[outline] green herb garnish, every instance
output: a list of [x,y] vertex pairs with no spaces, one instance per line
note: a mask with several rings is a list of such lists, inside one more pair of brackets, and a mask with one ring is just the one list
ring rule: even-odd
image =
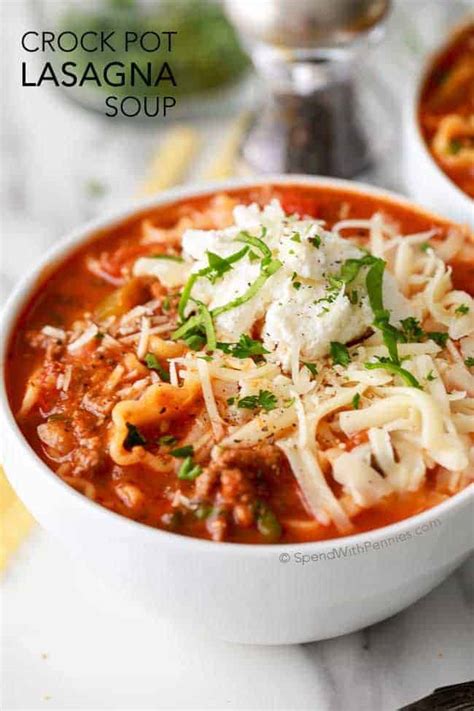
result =
[[313,376],[316,376],[318,374],[318,370],[316,365],[312,363],[307,362],[303,362],[303,366],[307,368]]
[[387,358],[379,358],[377,362],[364,363],[366,369],[383,369],[393,374],[399,375],[409,386],[414,387],[418,389],[422,389],[421,385],[415,377],[408,371],[398,364],[395,363]]
[[161,379],[166,382],[170,382],[170,377],[168,373],[159,362],[154,354],[149,352],[145,355],[144,360],[147,367],[151,370],[156,371]]
[[282,263],[278,259],[274,259],[264,266],[262,266],[262,272],[253,284],[250,285],[246,292],[230,302],[222,306],[218,307],[212,311],[212,316],[217,316],[223,313],[238,307],[247,302],[257,294],[268,279],[282,267]]
[[269,351],[265,349],[261,341],[252,339],[251,337],[242,333],[237,343],[227,343],[217,342],[217,348],[228,354],[240,359],[251,357],[260,356],[269,353]]
[[470,309],[468,308],[470,307],[465,304],[461,304],[460,306],[455,309],[455,313],[460,315],[464,315],[468,313]]
[[267,390],[260,390],[258,395],[248,396],[238,400],[237,405],[239,408],[248,409],[252,409],[261,408],[267,411],[274,410],[277,406],[277,398],[274,394]]
[[181,319],[185,318],[184,312],[187,304],[190,298],[192,289],[198,278],[203,277],[208,277],[213,284],[219,276],[221,276],[232,268],[232,265],[244,257],[248,251],[248,246],[242,249],[226,258],[223,258],[210,252],[207,252],[209,266],[202,269],[192,274],[186,283],[181,294],[178,306],[178,312]]
[[464,362],[467,367],[474,367],[474,357],[467,357]]
[[[270,262],[272,258],[272,254],[270,248],[259,238],[255,237],[251,235],[247,232],[243,231],[235,238],[235,241],[242,242],[252,246],[259,251],[260,251],[263,258],[266,263]],[[262,237],[264,237],[267,229],[263,228]]]
[[180,263],[184,262],[184,260],[181,256],[168,254],[160,253],[156,254],[151,255],[151,258],[156,259],[166,260]]
[[128,431],[123,443],[123,447],[129,452],[133,447],[138,446],[144,446],[148,443],[145,437],[136,426],[126,421],[126,426]]
[[350,362],[351,358],[348,350],[346,346],[342,343],[334,341],[330,343],[330,354],[332,361],[334,365],[339,364],[337,365],[347,366]]
[[202,472],[202,468],[198,465],[194,464],[192,457],[188,455],[184,460],[178,472],[178,479],[191,481],[197,478]]
[[172,456],[178,458],[183,458],[192,457],[194,454],[194,449],[192,445],[186,445],[181,447],[173,449],[168,453]]
[[360,405],[360,401],[361,397],[359,393],[357,393],[353,396],[352,400],[352,404],[353,408],[354,409],[358,410]]

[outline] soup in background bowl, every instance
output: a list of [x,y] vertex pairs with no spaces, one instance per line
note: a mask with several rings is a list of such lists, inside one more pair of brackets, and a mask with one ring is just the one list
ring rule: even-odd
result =
[[472,234],[381,191],[336,180],[297,178],[227,183],[211,190],[181,190],[83,230],[45,260],[45,269],[28,278],[7,306],[4,419],[8,440],[3,459],[14,486],[38,519],[112,580],[149,605],[210,625],[224,638],[261,643],[302,641],[340,634],[395,612],[431,588],[470,550],[467,502],[472,475],[473,363]]
[[439,166],[465,194],[474,199],[474,21],[457,32],[446,47],[438,55],[426,77],[420,98],[419,119],[423,136],[430,151]]
[[405,115],[405,166],[408,185],[413,196],[421,202],[458,220],[473,224],[474,210],[474,22],[468,21],[454,31],[445,45],[432,56],[417,79],[414,94],[406,104]]

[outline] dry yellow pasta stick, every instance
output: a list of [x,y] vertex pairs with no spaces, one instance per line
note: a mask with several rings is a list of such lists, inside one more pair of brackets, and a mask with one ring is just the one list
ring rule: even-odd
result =
[[185,174],[200,145],[200,136],[196,130],[188,126],[176,125],[167,132],[166,136],[159,146],[151,161],[149,173],[140,187],[138,192],[139,196],[151,195],[179,183]]
[[2,468],[0,466],[0,573],[4,570],[9,559],[19,546],[30,530],[34,522],[34,519],[18,498],[6,478]]
[[244,112],[233,123],[225,139],[218,156],[204,173],[203,178],[210,180],[224,179],[235,175],[235,164],[239,146],[243,135],[246,130],[249,123],[250,115],[248,112]]

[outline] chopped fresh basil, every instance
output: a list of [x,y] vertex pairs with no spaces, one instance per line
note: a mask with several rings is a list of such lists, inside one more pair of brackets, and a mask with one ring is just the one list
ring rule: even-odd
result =
[[301,243],[301,237],[299,233],[295,233],[290,239],[292,241],[297,243]]
[[197,307],[197,313],[189,317],[172,335],[173,340],[183,339],[191,349],[198,350],[198,346],[206,343],[209,350],[215,350],[217,344],[214,327],[211,315],[206,306],[201,301],[193,300]]
[[149,352],[145,355],[144,359],[145,363],[149,369],[156,371],[161,379],[166,382],[170,382],[170,377],[168,373],[159,362],[154,354]]
[[264,266],[263,266],[260,274],[254,283],[250,285],[245,293],[228,303],[215,309],[211,312],[213,316],[217,316],[223,313],[238,307],[247,302],[257,294],[268,279],[282,267],[282,263],[278,259],[274,259]]
[[216,344],[217,344],[213,321],[210,313],[206,306],[202,302],[198,302],[198,313],[201,318],[201,322],[204,328],[206,338],[207,348],[212,351],[216,349]]
[[197,333],[192,333],[185,337],[183,340],[190,350],[194,351],[198,351],[202,349],[206,341],[206,340],[200,333],[196,332]]
[[427,242],[425,242],[420,245],[420,250],[424,252],[426,252],[430,249],[432,249],[431,245]]
[[455,313],[460,315],[464,315],[468,313],[470,309],[469,310],[469,306],[465,304],[461,304],[460,306],[455,309]]
[[172,456],[178,458],[183,458],[192,457],[194,454],[194,449],[192,445],[186,445],[181,447],[173,449],[168,453]]
[[[235,241],[242,242],[252,246],[256,249],[261,252],[263,259],[269,262],[272,258],[272,254],[270,248],[259,238],[255,237],[251,235],[247,232],[243,231],[235,239]],[[261,235],[264,236],[266,231]]]
[[181,256],[177,255],[158,253],[159,254],[155,254],[151,255],[151,258],[172,261],[180,263],[184,262],[184,260]]
[[138,446],[143,446],[147,444],[147,441],[145,437],[135,425],[128,422],[126,422],[127,431],[128,431],[123,443],[123,447],[129,452],[133,447]]
[[436,378],[436,377],[431,369],[426,376],[426,380],[430,382],[434,381]]
[[343,343],[331,341],[330,346],[330,354],[333,364],[337,365],[347,366],[350,362],[351,359],[347,348]]
[[464,362],[467,367],[474,367],[474,357],[467,357]]
[[208,250],[206,253],[208,259],[209,269],[208,273],[204,276],[213,284],[226,273],[232,269],[232,264],[227,259],[223,258],[216,254]]
[[418,389],[422,389],[421,385],[415,377],[408,371],[398,364],[393,362],[387,358],[379,358],[377,362],[371,362],[365,363],[365,368],[370,370],[375,369],[384,369],[391,373],[399,376],[410,386]]
[[207,277],[213,282],[220,276],[221,276],[232,268],[231,265],[243,258],[248,253],[248,246],[242,249],[226,258],[223,258],[213,253],[207,252],[209,266],[202,269],[192,274],[186,283],[181,294],[178,306],[178,314],[183,321],[185,317],[185,308],[190,298],[193,287],[199,277]]
[[352,401],[353,410],[354,409],[359,409],[360,405],[360,401],[361,397],[359,393],[357,393],[353,396]]

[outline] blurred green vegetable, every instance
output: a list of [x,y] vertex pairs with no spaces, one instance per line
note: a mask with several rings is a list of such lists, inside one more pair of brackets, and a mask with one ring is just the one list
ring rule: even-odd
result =
[[[169,63],[177,84],[174,88],[171,82],[166,82],[166,95],[177,97],[200,93],[235,81],[249,66],[249,60],[240,45],[236,34],[219,4],[211,0],[165,0],[145,7],[136,0],[104,0],[95,4],[93,13],[85,4],[84,9],[74,8],[65,13],[61,24],[64,30],[80,34],[87,31],[106,32],[115,31],[115,36],[122,38],[126,31],[138,33],[172,31],[177,33],[173,38],[172,52],[162,49],[155,52],[144,52],[137,43],[126,52],[106,50],[102,52],[88,53],[79,48],[75,52],[64,54],[61,61],[75,61],[81,70],[92,60],[99,73],[108,62],[119,61],[126,63],[135,62],[144,71],[149,61],[152,65],[152,75],[156,76],[165,60]],[[116,95],[154,96],[161,92],[159,87],[145,86],[141,83],[132,87],[128,85],[113,87]],[[110,93],[110,86],[102,86],[99,91]],[[167,43],[163,40],[162,47]]]

